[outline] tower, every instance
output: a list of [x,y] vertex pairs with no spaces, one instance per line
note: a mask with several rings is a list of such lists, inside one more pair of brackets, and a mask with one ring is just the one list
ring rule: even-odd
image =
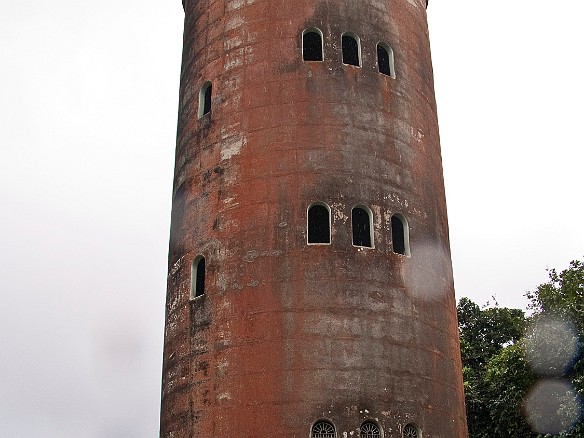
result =
[[162,394],[161,437],[315,437],[466,437],[466,430],[458,336],[436,107],[424,0],[184,0],[185,26],[169,256]]

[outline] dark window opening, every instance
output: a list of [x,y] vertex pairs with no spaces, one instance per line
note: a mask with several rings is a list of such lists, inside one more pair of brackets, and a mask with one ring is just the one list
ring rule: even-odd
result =
[[193,263],[191,274],[191,299],[201,296],[205,294],[205,257],[199,256]]
[[352,221],[353,241],[353,245],[358,246],[368,247],[372,247],[370,216],[368,212],[364,209],[359,207],[355,207],[352,211]]
[[405,231],[404,224],[403,220],[394,214],[391,219],[392,238],[393,252],[399,254],[406,255],[406,236]]
[[381,73],[389,76],[393,76],[391,69],[390,56],[388,50],[380,44],[378,44],[377,47],[378,66],[380,74]]
[[342,45],[343,63],[356,66],[360,66],[359,51],[359,45],[358,41],[354,37],[347,35],[342,35]]
[[212,84],[210,82],[204,90],[203,112],[202,116],[203,115],[210,113],[211,109],[212,88]]
[[322,38],[318,32],[314,31],[308,31],[303,34],[303,61],[323,61]]
[[201,118],[205,115],[211,112],[212,98],[212,83],[209,81],[207,81],[200,90],[199,94],[199,98],[198,117]]
[[323,205],[317,204],[310,207],[308,211],[308,243],[323,243],[327,244],[330,243],[330,216],[328,208]]

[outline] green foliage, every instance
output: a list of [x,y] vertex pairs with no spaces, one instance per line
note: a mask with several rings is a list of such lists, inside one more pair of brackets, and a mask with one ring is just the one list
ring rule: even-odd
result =
[[524,437],[535,436],[522,415],[522,406],[525,395],[535,381],[535,377],[531,371],[527,363],[522,342],[502,348],[497,355],[492,357],[488,364],[484,375],[485,395],[488,400],[489,424],[489,433],[483,436],[518,437]]
[[[584,262],[576,260],[571,262],[568,268],[558,273],[555,269],[549,270],[549,281],[537,287],[536,291],[525,294],[531,301],[530,308],[534,313],[534,318],[549,315],[562,318],[575,326],[580,348],[580,353],[573,367],[567,370],[567,378],[571,380],[580,399],[584,400],[584,361],[582,353],[582,346],[584,346]],[[577,437],[584,436],[584,421],[580,420],[573,429],[561,435]]]
[[522,310],[495,307],[483,309],[467,298],[462,298],[457,306],[459,324],[465,395],[470,438],[478,438],[498,436],[523,438],[536,435],[531,434],[529,427],[521,415],[521,408],[523,399],[534,378],[527,365],[522,347],[519,341],[526,329],[527,321]]
[[584,263],[576,260],[571,262],[569,268],[559,273],[554,269],[548,270],[550,281],[537,287],[536,291],[525,294],[531,301],[530,307],[536,314],[547,313],[559,314],[568,318],[578,327],[580,333],[584,333]]
[[[528,349],[533,361],[533,333],[524,338],[528,326],[541,318],[552,316],[573,324],[580,347],[584,344],[584,262],[573,260],[568,268],[558,273],[553,269],[549,271],[549,281],[537,287],[535,291],[527,294],[531,302],[529,308],[533,314],[527,319],[523,311],[516,309],[501,308],[497,306],[483,309],[465,297],[459,301],[457,309],[458,313],[464,383],[469,431],[469,438],[503,437],[516,438],[525,438],[542,436],[532,432],[522,413],[525,398],[538,377],[532,370],[525,356]],[[584,401],[584,360],[581,353],[572,365],[560,370],[573,384],[580,398]],[[556,331],[547,331],[547,339],[536,339],[544,348],[548,358],[564,355],[569,343],[557,342]],[[571,430],[562,432],[561,437],[584,437],[584,421],[580,420]],[[559,373],[556,369],[542,366],[547,365],[542,357],[539,370]],[[568,406],[559,405],[558,415],[563,415],[563,408]]]
[[464,360],[464,365],[476,369],[484,366],[489,359],[496,354],[505,346],[517,342],[525,331],[526,323],[524,312],[520,310],[496,307],[481,310],[477,305],[467,298],[462,298],[459,302],[457,309],[462,352]]

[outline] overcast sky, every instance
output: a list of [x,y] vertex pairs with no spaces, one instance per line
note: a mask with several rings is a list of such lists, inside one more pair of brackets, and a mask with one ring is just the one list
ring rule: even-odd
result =
[[[0,435],[13,438],[142,438],[158,436],[158,422],[167,252],[182,37],[183,12],[180,0],[54,0],[0,1],[0,294]],[[490,1],[430,0],[429,16],[457,297],[467,296],[482,305],[494,295],[501,306],[525,307],[524,293],[546,280],[546,267],[565,268],[570,260],[584,257],[582,165],[584,159],[582,53],[584,3],[580,0]]]

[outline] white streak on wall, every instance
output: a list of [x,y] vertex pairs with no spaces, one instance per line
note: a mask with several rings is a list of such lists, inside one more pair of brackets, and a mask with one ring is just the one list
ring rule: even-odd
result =
[[243,135],[240,134],[225,138],[224,137],[221,147],[221,160],[226,160],[231,158],[231,157],[240,153],[241,149],[248,142]]

